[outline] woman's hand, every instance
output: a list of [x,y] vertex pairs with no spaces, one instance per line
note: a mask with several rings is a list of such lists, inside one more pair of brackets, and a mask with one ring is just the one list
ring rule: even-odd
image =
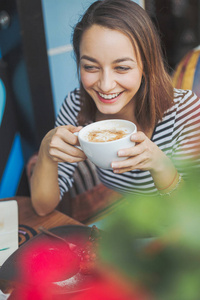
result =
[[79,132],[82,127],[81,126],[77,127],[70,125],[65,125],[67,126],[63,126],[57,127],[48,132],[44,139],[43,139],[41,147],[43,151],[42,152],[44,153],[51,159],[55,162],[67,162],[72,163],[82,161],[86,159],[86,156],[83,151],[76,147],[74,147],[79,145],[78,138],[74,133]]
[[74,146],[79,145],[78,138],[74,133],[79,132],[82,127],[77,127],[70,125],[66,125],[55,128],[48,132],[42,141],[39,151],[38,159],[36,164],[30,181],[31,195],[31,199],[33,207],[38,215],[42,216],[46,215],[54,210],[57,206],[60,200],[60,191],[58,183],[58,162],[68,162],[70,163],[82,161],[86,159],[85,153],[79,149]]
[[118,156],[123,157],[129,157],[123,161],[113,162],[112,166],[114,173],[122,173],[133,170],[137,169],[142,170],[149,170],[152,174],[162,172],[165,168],[166,164],[169,163],[169,158],[160,150],[158,146],[149,139],[143,132],[139,131],[140,132],[135,133],[131,136],[131,140],[136,143],[134,147],[122,149],[118,152]]

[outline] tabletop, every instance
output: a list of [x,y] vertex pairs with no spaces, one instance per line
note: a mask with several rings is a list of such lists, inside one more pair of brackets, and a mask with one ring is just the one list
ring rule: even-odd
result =
[[31,199],[28,197],[15,197],[16,201],[17,200],[19,212],[19,224],[22,225],[22,224],[27,225],[33,228],[37,231],[39,226],[43,226],[47,228],[50,228],[69,224],[76,225],[80,225],[81,223],[64,214],[59,211],[55,210],[49,214],[45,216],[38,216],[35,212],[33,208],[31,203]]
[[[38,216],[35,212],[33,208],[31,203],[31,199],[28,197],[16,196],[16,197],[0,199],[0,201],[16,200],[18,204],[19,224],[19,246],[20,246],[39,232],[38,227],[42,226],[48,229],[59,226],[68,225],[83,225],[83,224],[60,212],[56,210],[49,214],[45,216]],[[4,280],[0,280],[0,288],[4,293],[9,292],[10,288],[10,284]]]
[[31,198],[29,197],[17,196],[16,197],[0,199],[0,201],[16,200],[18,204],[19,222],[19,246],[39,232],[38,227],[42,226],[48,229],[51,228],[70,224],[71,225],[83,225],[83,224],[76,220],[57,210],[55,210],[47,215],[45,216],[38,216],[34,210],[31,203]]
[[[42,226],[48,229],[59,226],[70,225],[85,225],[81,221],[85,218],[83,206],[86,206],[88,210],[88,202],[92,207],[92,203],[95,199],[96,207],[101,213],[105,213],[104,209],[102,209],[102,204],[109,206],[121,199],[121,195],[105,187],[105,186],[100,185],[93,188],[93,189],[77,196],[73,201],[72,210],[73,211],[72,218],[69,216],[57,210],[54,211],[45,216],[38,216],[32,207],[31,198],[22,196],[17,196],[9,198],[0,199],[0,201],[16,200],[18,204],[19,222],[19,247],[28,240],[39,233],[38,227]],[[4,281],[5,280],[0,280],[0,288],[4,293],[8,292],[11,288],[9,283]],[[81,216],[78,212],[78,207],[80,208],[79,213],[81,210]],[[91,213],[94,213],[93,209]]]

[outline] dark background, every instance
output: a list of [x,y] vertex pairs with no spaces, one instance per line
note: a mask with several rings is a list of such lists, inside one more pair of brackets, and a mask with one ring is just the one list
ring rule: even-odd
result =
[[166,57],[172,72],[178,63],[188,51],[192,49],[200,44],[200,0],[145,0],[146,9],[150,15],[156,26],[159,30],[161,38],[163,44],[163,48],[166,54]]

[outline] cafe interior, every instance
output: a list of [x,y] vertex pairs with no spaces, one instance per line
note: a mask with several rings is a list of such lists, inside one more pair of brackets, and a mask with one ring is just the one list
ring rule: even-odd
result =
[[[144,199],[136,204],[141,213],[131,215],[130,210],[125,207],[120,207],[120,213],[107,224],[109,241],[105,240],[101,249],[103,263],[98,266],[94,276],[78,272],[74,262],[70,264],[66,252],[73,247],[81,249],[90,242],[94,247],[88,250],[96,257],[97,245],[104,234],[99,228],[104,215],[108,216],[113,207],[119,207],[124,200],[120,194],[107,188],[100,182],[94,165],[89,160],[79,163],[74,175],[74,183],[54,212],[42,217],[36,214],[31,204],[30,179],[35,164],[37,160],[40,143],[47,132],[54,127],[55,120],[63,101],[68,93],[79,85],[74,55],[71,40],[72,29],[81,15],[92,1],[84,0],[0,0],[0,184],[0,300],[7,299],[21,300],[36,299],[46,300],[55,299],[132,299],[145,300],[150,299],[197,300],[200,292],[199,286],[200,268],[199,262],[200,244],[198,229],[200,224],[199,217],[200,206],[191,200],[192,196],[195,200],[200,197],[193,185],[178,197],[184,200],[181,215],[175,202],[169,207],[163,207],[157,199],[150,204]],[[200,98],[200,0],[140,0],[136,1],[147,11],[159,31],[165,56],[174,87],[193,90]],[[140,233],[140,225],[152,229],[157,214],[167,222],[175,217],[180,223],[172,221],[173,226],[165,230],[165,238],[161,241],[152,237],[139,239],[134,235]],[[51,274],[59,284],[53,284],[47,279],[51,272],[49,265],[58,271]],[[183,247],[176,240],[184,230]],[[44,247],[51,249],[50,240],[54,247],[53,257]],[[41,251],[46,258],[41,265],[42,256],[33,254]],[[67,239],[66,246],[59,237]],[[95,238],[91,237],[94,231]]]

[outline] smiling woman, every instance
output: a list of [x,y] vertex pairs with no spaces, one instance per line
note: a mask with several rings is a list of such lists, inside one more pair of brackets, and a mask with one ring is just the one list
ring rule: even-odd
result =
[[[192,91],[174,90],[166,67],[162,52],[159,36],[150,18],[145,10],[131,0],[102,0],[93,2],[76,25],[73,34],[73,47],[75,54],[80,83],[80,87],[71,92],[65,100],[55,123],[55,128],[48,132],[41,143],[38,160],[31,181],[31,189],[33,206],[38,213],[43,215],[53,210],[72,185],[74,171],[78,163],[86,159],[86,155],[79,147],[78,137],[73,133],[81,131],[82,126],[98,121],[108,119],[123,119],[134,122],[139,130],[131,135],[130,139],[133,143],[130,148],[121,149],[115,154],[123,159],[119,161],[112,161],[110,169],[96,168],[102,184],[121,193],[157,195],[174,193],[176,189],[181,187],[181,182],[188,179],[188,169],[185,164],[192,161],[193,167],[198,168],[200,163],[199,153],[200,119],[200,101]],[[102,151],[101,156],[102,161],[107,153]]]
[[[113,115],[118,118],[122,118],[127,119],[133,122],[136,122],[134,111],[135,103],[132,99],[136,94],[141,84],[142,74],[142,66],[140,56],[137,62],[136,55],[130,39],[125,35],[119,31],[114,30],[97,25],[94,25],[85,31],[82,37],[80,47],[80,74],[83,87],[93,100],[98,111],[99,117],[103,114],[108,115]],[[95,39],[97,35],[99,39]]]
[[[124,75],[124,79],[132,80],[131,85],[139,84],[138,92],[135,96],[135,105],[134,122],[142,124],[144,130],[150,127],[153,128],[156,122],[161,118],[163,114],[173,103],[173,90],[170,81],[169,76],[165,70],[159,38],[153,25],[149,17],[143,9],[132,1],[125,1],[123,5],[121,0],[115,4],[111,1],[105,2],[105,6],[101,4],[102,0],[91,5],[86,13],[75,28],[73,38],[73,45],[76,57],[77,65],[81,72],[82,55],[88,56],[93,63],[92,70],[98,66],[93,64],[98,62],[98,52],[102,62],[105,58],[102,53],[103,48],[106,56],[106,62],[110,59],[109,63],[117,63],[115,70]],[[84,90],[83,80],[81,75],[80,90],[81,90],[82,110],[79,116],[79,121],[83,124],[91,120],[91,116],[96,113],[96,106],[90,94]],[[109,85],[112,78],[112,74],[108,73],[108,68],[103,68],[103,84]],[[93,46],[96,57],[82,52],[83,41],[87,43],[87,47]],[[136,78],[129,76],[130,70],[134,74],[139,70],[141,78]],[[129,65],[123,64],[125,58],[128,58]],[[148,105],[149,114],[146,114],[146,108]],[[108,93],[105,86],[104,94]],[[112,57],[113,51],[117,57]],[[86,47],[86,51],[92,50]],[[133,65],[129,64],[133,59]],[[103,37],[104,39],[99,42]]]

